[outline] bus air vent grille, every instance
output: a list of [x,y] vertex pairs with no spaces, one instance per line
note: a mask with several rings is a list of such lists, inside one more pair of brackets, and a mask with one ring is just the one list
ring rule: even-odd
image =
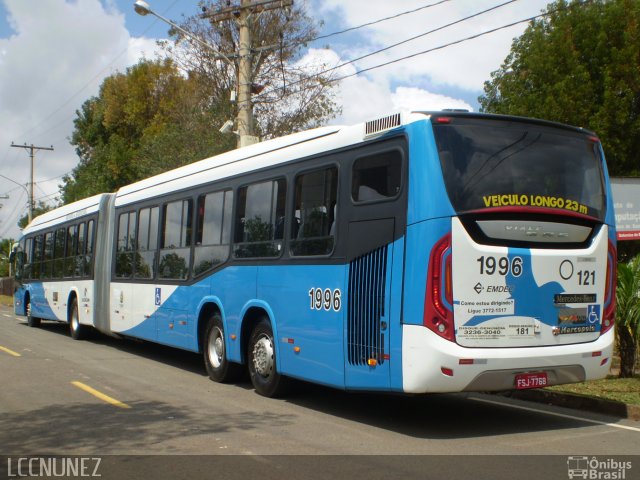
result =
[[401,113],[397,113],[388,116],[366,122],[365,125],[365,136],[369,136],[377,134],[391,129],[397,127],[401,125]]
[[384,339],[381,326],[381,322],[384,315],[387,261],[387,245],[355,259],[350,263],[349,276],[349,291],[347,328],[348,348],[348,362],[353,365],[368,365],[368,359],[376,359],[378,364],[384,363]]

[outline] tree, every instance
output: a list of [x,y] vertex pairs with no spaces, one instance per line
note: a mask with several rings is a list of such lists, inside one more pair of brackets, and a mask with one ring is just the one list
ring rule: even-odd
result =
[[[253,107],[258,135],[263,138],[272,138],[319,126],[339,113],[340,109],[333,99],[331,75],[323,72],[328,66],[315,62],[304,64],[301,57],[303,47],[317,36],[317,29],[313,21],[304,11],[304,2],[296,2],[292,8],[279,8],[250,15],[250,25],[252,40]],[[224,61],[210,49],[191,41],[174,30],[175,43],[164,42],[165,50],[187,71],[196,72],[207,80],[212,98],[228,98],[238,83],[239,28],[231,13],[230,18],[219,21],[211,21],[198,14],[185,19],[181,26],[228,56],[232,63]],[[228,0],[200,1],[201,8],[209,14],[228,9]]]
[[514,40],[509,54],[499,69],[493,72],[484,86],[484,95],[479,98],[482,111],[487,112],[537,117],[585,127],[596,131],[601,138],[611,175],[640,175],[640,2],[633,0],[595,0],[590,2],[558,0],[547,7],[548,16],[531,23],[522,36]]
[[12,239],[2,239],[0,242],[0,277],[8,277],[10,269],[9,266],[9,258],[12,251],[12,247],[14,242]]
[[76,148],[80,161],[71,174],[64,177],[61,187],[64,204],[99,193],[115,191],[120,187],[147,177],[233,148],[234,140],[220,133],[214,126],[227,116],[228,102],[218,102],[205,93],[204,79],[197,74],[183,75],[169,58],[155,61],[142,60],[124,73],[118,73],[105,79],[98,95],[87,100],[77,112],[71,142]]
[[640,254],[627,263],[619,263],[618,268],[618,274],[616,296],[617,309],[615,326],[619,352],[621,360],[620,377],[630,378],[634,376],[638,353],[638,343],[640,339]]
[[[33,218],[43,214],[57,207],[56,206],[49,205],[42,201],[38,201],[33,210]],[[18,222],[18,228],[23,229],[29,224],[28,214],[25,214]]]

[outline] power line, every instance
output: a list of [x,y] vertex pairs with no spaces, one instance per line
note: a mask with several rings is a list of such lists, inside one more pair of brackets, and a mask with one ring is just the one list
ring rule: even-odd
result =
[[[17,226],[16,223],[19,217],[23,214],[24,210],[24,207],[23,209],[15,208],[12,215],[10,215],[5,228],[4,228],[0,234],[0,238],[1,236],[3,239],[6,234],[12,227]],[[22,191],[21,194],[20,199],[22,196]],[[16,203],[20,203],[20,200],[19,202]]]
[[330,82],[337,82],[350,77],[358,75],[365,72],[379,68],[411,58],[423,55],[435,51],[468,41],[505,29],[512,27],[519,24],[529,22],[550,15],[566,8],[558,9],[554,10],[511,23],[469,36],[435,47],[380,64],[360,70],[350,74],[330,80]]
[[[393,44],[387,46],[351,60],[343,62],[339,64],[321,71],[312,75],[293,82],[289,83],[289,87],[302,83],[314,77],[319,77],[345,66],[378,54],[396,47],[426,36],[477,17],[510,4],[519,0],[509,0],[500,4],[470,15],[422,33]],[[254,97],[258,99],[281,88],[277,88]],[[288,94],[285,91],[280,100],[295,93],[294,91]],[[327,82],[333,82],[339,79],[332,79]]]
[[406,11],[390,16],[349,28],[339,31],[316,37],[305,42],[301,42],[292,44],[285,46],[293,46],[304,43],[308,43],[316,41],[322,39],[342,34],[363,28],[369,26],[400,17],[405,15],[413,13],[439,5],[447,2],[451,0],[441,0],[437,2],[432,4],[426,5],[410,10]]

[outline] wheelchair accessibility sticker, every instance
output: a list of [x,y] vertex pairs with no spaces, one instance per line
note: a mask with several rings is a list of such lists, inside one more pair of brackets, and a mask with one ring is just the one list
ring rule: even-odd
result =
[[587,308],[587,319],[589,324],[596,324],[600,323],[600,305],[589,305]]

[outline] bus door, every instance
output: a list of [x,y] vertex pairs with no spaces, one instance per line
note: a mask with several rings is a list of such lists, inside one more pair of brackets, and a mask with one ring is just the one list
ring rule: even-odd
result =
[[406,190],[403,186],[404,157],[403,139],[396,138],[370,146],[354,160],[351,170],[351,182],[343,182],[342,197],[346,205],[343,211],[347,219],[346,257],[348,261],[347,281],[347,296],[345,308],[345,378],[346,388],[389,389],[393,361],[400,362],[401,358],[394,359],[391,353],[394,334],[398,335],[400,330],[400,305],[402,294],[403,233],[406,225]]

